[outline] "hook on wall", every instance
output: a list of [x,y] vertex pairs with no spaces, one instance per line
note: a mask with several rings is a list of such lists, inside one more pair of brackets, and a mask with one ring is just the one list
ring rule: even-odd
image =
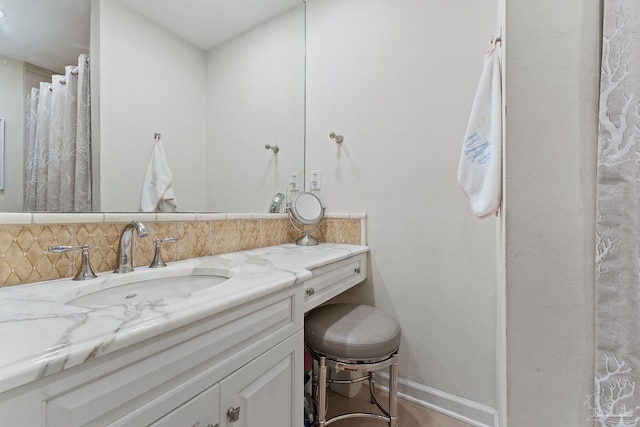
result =
[[266,144],[265,147],[265,149],[269,150],[269,149],[273,150],[274,153],[278,153],[279,152],[279,148],[278,145],[274,145]]
[[161,137],[161,134],[159,133],[154,133],[154,139],[155,141],[159,141]]
[[335,133],[336,132],[331,132],[329,136],[333,139],[335,140],[335,142],[339,144],[343,142],[343,136]]
[[500,27],[498,35],[494,35],[491,39],[491,47],[494,48],[499,44],[501,45],[502,41],[502,28]]

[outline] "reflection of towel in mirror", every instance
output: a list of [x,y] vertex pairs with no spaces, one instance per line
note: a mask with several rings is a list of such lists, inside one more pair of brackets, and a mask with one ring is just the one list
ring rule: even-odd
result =
[[142,189],[141,200],[141,211],[146,212],[171,212],[175,211],[177,206],[176,201],[175,192],[173,188],[173,177],[166,158],[163,143],[158,139],[155,144],[147,170]]
[[499,55],[497,50],[493,49],[486,54],[482,73],[473,104],[463,143],[458,172],[458,181],[468,199],[472,213],[479,218],[485,218],[497,212],[501,204],[502,192],[502,132],[501,81]]

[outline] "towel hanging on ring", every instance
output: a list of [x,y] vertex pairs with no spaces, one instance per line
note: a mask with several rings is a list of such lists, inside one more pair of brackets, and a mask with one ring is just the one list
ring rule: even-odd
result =
[[163,144],[158,135],[157,136],[147,169],[142,189],[140,207],[142,212],[174,212],[177,207],[175,192],[173,186],[173,177],[167,161]]
[[462,147],[458,170],[458,181],[468,200],[472,213],[479,218],[485,218],[498,213],[501,204],[502,194],[502,108],[501,79],[499,54],[494,44],[492,49],[485,56],[483,69],[473,104]]

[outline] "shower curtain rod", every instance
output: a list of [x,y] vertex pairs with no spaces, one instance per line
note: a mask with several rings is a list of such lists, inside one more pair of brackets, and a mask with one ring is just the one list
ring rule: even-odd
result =
[[[76,66],[71,72],[72,75],[77,76],[78,72],[78,67]],[[60,80],[61,85],[62,84],[66,84],[66,76]],[[85,60],[85,63],[89,63],[89,58],[88,56]],[[50,88],[48,89],[51,91],[54,89]]]

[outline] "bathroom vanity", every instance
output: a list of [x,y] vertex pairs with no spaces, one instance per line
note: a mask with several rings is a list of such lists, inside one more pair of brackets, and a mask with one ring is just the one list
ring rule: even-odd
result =
[[[0,289],[0,425],[16,427],[130,426],[179,427],[248,426],[299,427],[303,418],[303,331],[304,313],[365,279],[368,247],[353,245],[323,244],[313,247],[285,245],[176,262],[160,269],[138,268],[124,275],[106,273],[87,281],[59,280]],[[147,283],[173,276],[177,287],[190,276],[204,277],[208,275],[223,277],[216,284],[185,293],[170,291],[164,296],[147,292]]]

